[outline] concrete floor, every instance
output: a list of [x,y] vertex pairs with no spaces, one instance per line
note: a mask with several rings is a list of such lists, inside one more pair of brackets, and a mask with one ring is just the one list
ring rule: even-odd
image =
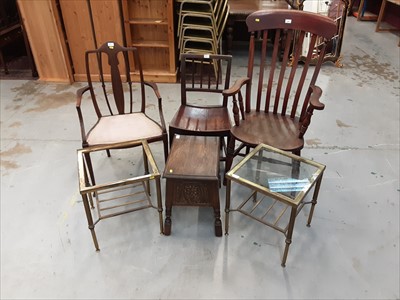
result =
[[[279,266],[284,247],[284,236],[238,213],[231,213],[230,234],[221,238],[214,237],[211,209],[174,207],[172,236],[160,235],[156,210],[150,209],[102,221],[96,226],[101,252],[95,252],[78,189],[76,153],[81,144],[75,105],[75,92],[82,84],[65,85],[33,81],[1,80],[1,299],[27,298],[106,299],[122,298],[159,299],[208,299],[213,298],[236,299],[399,299],[399,137],[399,56],[398,37],[392,33],[374,33],[375,23],[361,22],[349,17],[346,27],[343,50],[343,68],[339,69],[328,63],[323,67],[319,82],[324,92],[325,111],[315,113],[302,155],[327,165],[311,228],[305,226],[308,207],[298,216],[286,268]],[[179,84],[158,84],[164,100],[165,118],[169,122],[178,106]],[[116,166],[130,158],[133,166],[138,156],[126,157],[137,152],[114,153],[111,159],[103,157],[101,161]],[[240,52],[234,52],[235,77],[243,75],[246,59]],[[165,167],[159,142],[151,146],[160,171]],[[221,206],[225,204],[225,188],[220,188]]]

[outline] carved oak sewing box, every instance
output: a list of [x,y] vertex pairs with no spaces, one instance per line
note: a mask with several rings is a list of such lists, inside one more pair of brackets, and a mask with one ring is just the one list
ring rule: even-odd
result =
[[166,213],[164,235],[170,235],[171,231],[171,213],[173,205],[186,206],[210,206],[214,208],[215,224],[215,236],[222,236],[222,226],[220,218],[219,188],[220,184],[219,175],[219,156],[220,144],[219,137],[207,136],[192,136],[176,135],[172,144],[171,150],[167,161],[163,176],[166,180]]

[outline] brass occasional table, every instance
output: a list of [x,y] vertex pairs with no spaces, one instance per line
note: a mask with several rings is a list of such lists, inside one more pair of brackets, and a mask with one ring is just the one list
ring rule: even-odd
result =
[[[88,224],[96,250],[99,251],[99,247],[94,227],[100,220],[148,208],[154,208],[158,210],[159,216],[160,232],[163,233],[162,203],[161,196],[160,174],[147,142],[143,139],[142,141],[126,142],[103,146],[95,146],[84,148],[78,151],[78,163],[79,187],[83,202]],[[88,176],[87,161],[88,154],[100,151],[125,148],[134,146],[141,146],[143,151],[144,174],[135,176],[125,179],[117,179],[110,182],[92,184]],[[157,206],[153,206],[150,195],[150,183],[154,180],[156,189]]]
[[[316,162],[274,148],[261,143],[226,174],[227,181],[226,188],[226,204],[225,233],[228,234],[229,226],[229,213],[232,211],[238,211],[270,227],[283,233],[286,238],[286,243],[281,265],[285,266],[289,248],[292,240],[292,236],[296,217],[305,204],[312,204],[306,226],[310,226],[325,166]],[[250,192],[244,199],[240,205],[233,209],[230,207],[231,203],[231,188],[232,182],[248,187]],[[310,201],[307,196],[314,186],[314,191]]]

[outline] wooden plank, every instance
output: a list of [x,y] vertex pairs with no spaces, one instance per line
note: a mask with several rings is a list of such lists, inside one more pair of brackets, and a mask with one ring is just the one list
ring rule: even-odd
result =
[[46,81],[65,82],[72,83],[72,76],[71,63],[68,55],[67,48],[60,25],[60,20],[54,0],[29,1],[31,0],[18,0],[18,5],[21,13],[22,21],[25,27],[30,44],[40,80]]
[[[124,46],[121,18],[118,1],[112,0],[90,0],[90,4],[95,32],[95,36],[97,44],[97,48],[98,47],[107,42],[112,41]],[[110,68],[107,61],[103,61],[103,66],[104,74],[110,74]],[[122,74],[126,71],[121,68],[121,72]]]
[[90,20],[89,7],[88,3],[86,1],[78,0],[60,0],[60,5],[61,9],[70,52],[74,69],[74,81],[86,81],[85,58],[85,51],[95,49],[94,39]]
[[122,28],[121,17],[119,9],[119,5],[118,1],[112,0],[90,0],[90,4],[91,6],[97,44],[99,46],[106,42],[113,41],[123,45],[123,33]]

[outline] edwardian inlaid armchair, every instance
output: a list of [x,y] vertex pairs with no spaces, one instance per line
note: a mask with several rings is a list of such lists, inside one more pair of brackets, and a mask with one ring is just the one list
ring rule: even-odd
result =
[[[80,124],[83,148],[98,145],[103,146],[132,141],[145,140],[149,143],[163,140],[164,146],[165,161],[168,155],[168,137],[165,125],[162,108],[162,99],[155,83],[144,81],[141,65],[137,49],[124,47],[114,42],[106,42],[96,50],[87,51],[85,55],[88,85],[78,90],[76,107]],[[86,130],[82,110],[82,104],[83,95],[88,91],[93,105],[97,118],[90,130]],[[158,123],[146,113],[146,87],[150,87],[158,103]],[[92,183],[96,184],[88,151],[84,153]],[[138,73],[139,82],[132,82],[132,76],[133,70]],[[110,151],[106,150],[109,157]]]

